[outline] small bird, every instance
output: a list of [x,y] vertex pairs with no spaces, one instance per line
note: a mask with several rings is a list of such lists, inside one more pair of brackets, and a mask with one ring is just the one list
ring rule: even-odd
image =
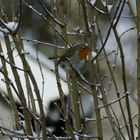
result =
[[65,61],[70,60],[71,64],[77,69],[79,69],[83,64],[87,57],[87,56],[91,50],[87,45],[83,44],[78,44],[80,45],[77,45],[68,49],[59,57],[49,58],[50,59],[55,59],[59,58],[59,59],[56,64],[56,66],[60,64],[62,62],[64,63]]

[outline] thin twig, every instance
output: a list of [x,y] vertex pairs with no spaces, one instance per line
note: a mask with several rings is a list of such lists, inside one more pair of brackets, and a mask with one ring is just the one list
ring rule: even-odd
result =
[[45,5],[46,4],[41,1],[41,0],[37,0],[46,13],[50,16],[52,20],[62,28],[65,26],[53,16],[49,11]]
[[102,46],[95,57],[92,59],[92,62],[94,62],[100,54],[104,48],[108,40],[109,36],[111,32],[111,30],[114,24],[114,22],[118,13],[118,10],[121,4],[121,1],[119,1],[119,3],[117,7],[117,10],[116,10],[113,18],[110,25],[109,29],[108,29],[106,37],[104,42],[103,42]]

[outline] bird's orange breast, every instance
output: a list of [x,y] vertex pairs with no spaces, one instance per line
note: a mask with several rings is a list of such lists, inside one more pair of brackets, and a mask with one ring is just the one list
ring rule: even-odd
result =
[[90,48],[88,47],[84,47],[86,48],[81,48],[79,54],[80,59],[82,60],[86,59],[87,56],[90,51]]

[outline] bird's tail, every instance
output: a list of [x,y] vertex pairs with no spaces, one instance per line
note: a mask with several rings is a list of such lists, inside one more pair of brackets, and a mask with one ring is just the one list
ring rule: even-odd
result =
[[49,57],[47,58],[51,60],[54,59],[59,59],[61,57],[59,56],[52,56],[54,57]]
[[58,66],[59,64],[62,60],[61,60],[60,56],[53,56],[55,57],[50,57],[47,59],[54,60],[58,60],[55,65]]

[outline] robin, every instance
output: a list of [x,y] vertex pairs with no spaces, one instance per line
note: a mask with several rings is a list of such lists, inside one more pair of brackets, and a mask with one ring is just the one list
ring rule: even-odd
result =
[[50,58],[48,59],[54,59],[59,58],[59,59],[56,64],[56,66],[60,64],[61,63],[63,63],[65,66],[65,63],[64,62],[69,60],[73,67],[77,69],[80,69],[83,65],[87,57],[87,56],[91,50],[87,45],[83,44],[78,44],[80,45],[77,45],[66,50],[60,57]]

